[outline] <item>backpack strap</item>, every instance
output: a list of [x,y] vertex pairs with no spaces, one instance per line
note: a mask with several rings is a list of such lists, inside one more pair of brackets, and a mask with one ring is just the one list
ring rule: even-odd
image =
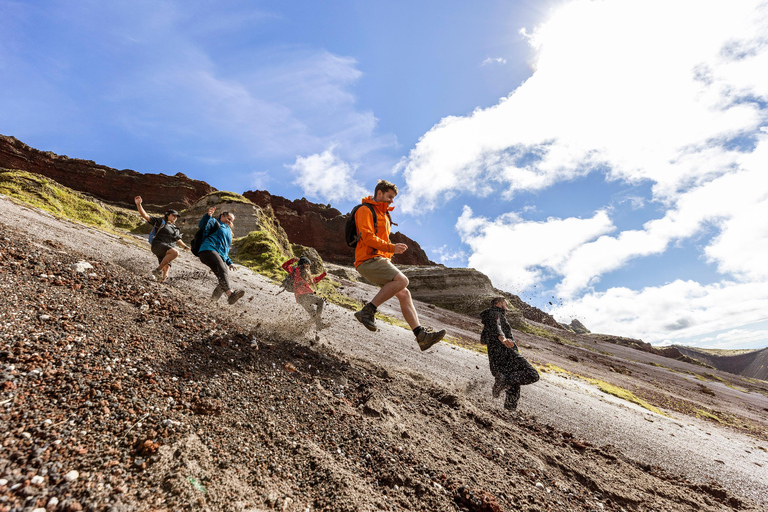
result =
[[[377,217],[376,212],[374,206],[369,203],[361,203],[363,204],[357,206],[367,206],[370,211],[372,215],[373,221],[374,234],[377,234]],[[358,231],[358,236],[359,234],[359,229]]]

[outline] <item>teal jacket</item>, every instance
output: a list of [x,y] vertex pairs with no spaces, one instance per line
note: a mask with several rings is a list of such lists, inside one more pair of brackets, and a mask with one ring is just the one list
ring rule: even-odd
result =
[[[199,222],[199,229],[203,229],[203,241],[198,252],[209,251],[214,251],[218,253],[227,265],[233,265],[232,261],[228,255],[232,241],[232,232],[229,226],[221,222],[216,218],[205,214]],[[218,224],[218,229],[213,228]]]

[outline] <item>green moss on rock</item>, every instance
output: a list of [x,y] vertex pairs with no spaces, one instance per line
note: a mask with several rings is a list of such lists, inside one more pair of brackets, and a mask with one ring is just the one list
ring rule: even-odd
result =
[[37,174],[18,170],[0,169],[0,193],[27,204],[47,211],[57,217],[64,218],[112,231],[128,231],[139,232],[146,224],[137,212],[117,207],[106,205],[78,192],[63,186],[54,181]]

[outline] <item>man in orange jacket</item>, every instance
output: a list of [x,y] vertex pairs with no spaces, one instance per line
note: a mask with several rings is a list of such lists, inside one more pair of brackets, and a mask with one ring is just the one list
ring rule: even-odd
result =
[[394,244],[390,242],[391,220],[389,212],[394,209],[391,205],[398,192],[396,185],[384,180],[379,180],[373,195],[362,199],[363,205],[371,204],[376,214],[376,224],[374,229],[373,211],[367,206],[357,208],[355,215],[355,223],[360,237],[357,242],[355,254],[355,268],[364,277],[381,288],[374,298],[354,315],[369,330],[376,331],[375,318],[377,307],[391,298],[396,296],[399,301],[404,318],[412,329],[421,350],[425,351],[441,340],[446,334],[445,329],[437,332],[421,326],[408,287],[409,279],[392,264],[391,259],[394,254],[401,254],[407,250],[407,245],[402,243]]

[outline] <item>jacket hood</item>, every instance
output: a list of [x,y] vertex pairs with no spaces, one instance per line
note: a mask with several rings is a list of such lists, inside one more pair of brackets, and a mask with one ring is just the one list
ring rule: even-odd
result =
[[373,200],[373,196],[368,196],[362,199],[362,203],[368,203],[374,205],[374,207],[382,211],[382,212],[393,211],[395,207],[391,206],[387,206],[387,204],[382,202],[377,202]]
[[491,319],[493,315],[495,315],[500,312],[500,313],[504,314],[504,310],[501,308],[495,306],[491,306],[491,307],[481,312],[479,316],[484,321]]

